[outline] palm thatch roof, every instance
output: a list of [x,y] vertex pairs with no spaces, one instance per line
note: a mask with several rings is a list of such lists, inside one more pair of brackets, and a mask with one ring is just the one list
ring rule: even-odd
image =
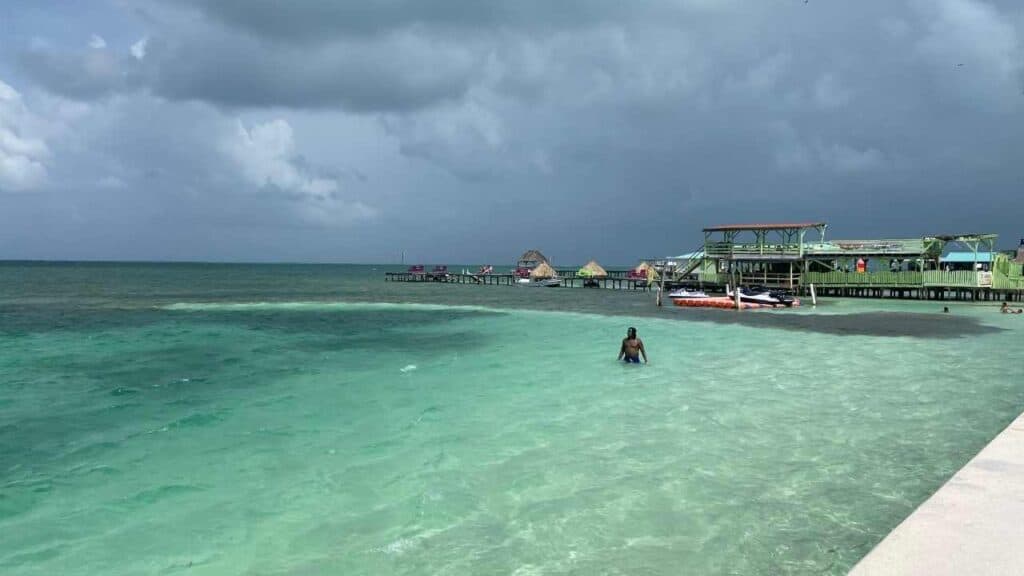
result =
[[550,261],[539,250],[533,249],[525,252],[523,254],[518,261],[520,263],[531,263],[529,262],[538,263],[546,263]]
[[552,278],[557,276],[557,272],[546,262],[542,262],[530,272],[530,277],[534,279]]
[[645,261],[640,263],[634,270],[638,273],[646,274],[647,279],[651,281],[656,280],[659,278],[658,274],[654,267]]
[[607,277],[607,271],[594,260],[591,260],[577,272],[577,275],[581,277],[594,278],[602,278]]

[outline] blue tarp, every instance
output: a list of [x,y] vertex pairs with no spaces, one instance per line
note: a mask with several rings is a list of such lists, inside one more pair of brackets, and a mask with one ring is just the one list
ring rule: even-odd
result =
[[971,263],[975,262],[984,263],[988,263],[992,261],[992,253],[979,251],[975,260],[975,254],[972,252],[951,252],[940,258],[940,261],[944,263]]

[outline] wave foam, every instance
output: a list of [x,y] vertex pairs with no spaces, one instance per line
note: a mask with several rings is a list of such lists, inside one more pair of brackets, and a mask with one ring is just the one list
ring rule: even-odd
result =
[[370,310],[405,310],[438,311],[454,310],[488,312],[503,311],[498,309],[481,306],[407,303],[361,302],[291,301],[293,302],[182,302],[158,307],[165,310],[184,311],[271,311],[275,310],[290,311],[347,311]]

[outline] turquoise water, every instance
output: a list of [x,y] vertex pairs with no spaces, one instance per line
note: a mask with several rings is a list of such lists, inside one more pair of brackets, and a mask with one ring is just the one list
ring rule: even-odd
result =
[[[160,265],[4,265],[0,270],[0,574],[842,574],[1024,408],[1024,321],[995,313],[993,306],[951,304],[951,315],[934,315],[935,303],[836,301],[794,312],[751,312],[739,320],[653,307],[651,293],[383,283],[381,267]],[[636,325],[651,355],[651,364],[634,368],[614,362],[627,325]],[[942,337],[884,336],[901,317]]]

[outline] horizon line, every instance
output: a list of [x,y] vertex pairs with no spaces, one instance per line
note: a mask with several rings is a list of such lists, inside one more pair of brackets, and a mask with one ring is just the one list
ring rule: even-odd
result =
[[[356,266],[411,266],[419,263],[369,262],[313,261],[287,261],[215,260],[171,260],[119,259],[52,259],[30,258],[0,258],[0,265],[7,264],[164,264],[239,265],[312,265],[337,266],[341,265]],[[423,265],[462,265],[473,266],[484,265],[501,266],[504,264],[492,264],[485,262],[448,262],[437,260],[426,260]],[[633,266],[633,264],[608,264],[612,266]],[[581,266],[587,263],[580,264],[568,264],[567,266]],[[646,261],[639,257],[636,262]],[[511,262],[508,266],[515,267],[515,263]],[[556,268],[561,265],[551,264]],[[656,258],[646,258],[650,260]]]

